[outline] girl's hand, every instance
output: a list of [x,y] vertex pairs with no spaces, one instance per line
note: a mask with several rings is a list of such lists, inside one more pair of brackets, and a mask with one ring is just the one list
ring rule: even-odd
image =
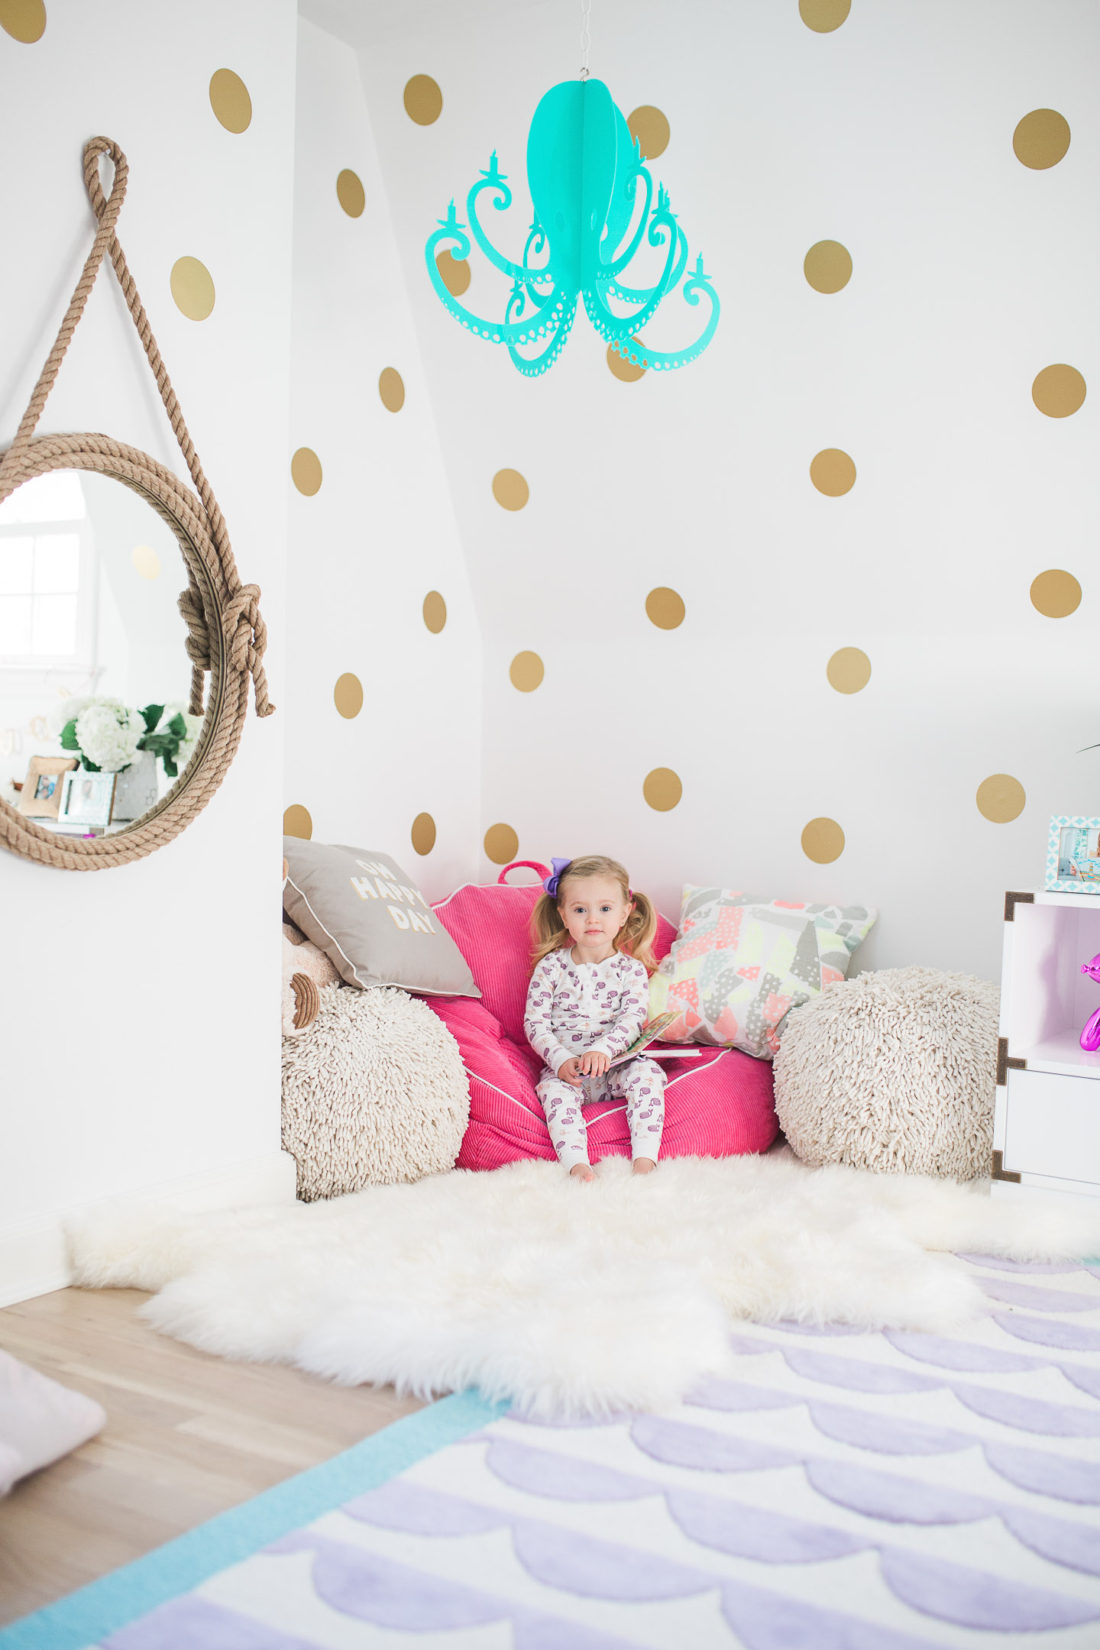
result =
[[580,1069],[582,1074],[592,1076],[603,1076],[610,1067],[610,1058],[606,1053],[597,1051],[587,1051],[580,1058]]
[[558,1078],[574,1086],[580,1086],[582,1081],[581,1075],[582,1057],[573,1056],[563,1062],[556,1072]]

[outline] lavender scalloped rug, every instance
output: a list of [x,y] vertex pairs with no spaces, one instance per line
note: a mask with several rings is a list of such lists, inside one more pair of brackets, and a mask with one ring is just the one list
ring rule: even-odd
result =
[[[1033,1650],[1097,1650],[1100,1629],[1100,1266],[967,1255],[958,1262],[986,1305],[969,1328],[934,1334],[771,1323],[737,1326],[727,1373],[698,1382],[680,1406],[555,1425],[491,1411],[471,1398],[451,1398],[359,1446],[330,1512],[264,1538],[267,1544],[134,1620],[135,1611],[101,1619],[131,1622],[94,1640],[111,1650],[394,1650],[922,1650],[1017,1645]],[[385,1478],[357,1456],[449,1419],[454,1435],[456,1406],[465,1404],[473,1430]],[[70,1650],[91,1641],[59,1632],[10,1642]]]

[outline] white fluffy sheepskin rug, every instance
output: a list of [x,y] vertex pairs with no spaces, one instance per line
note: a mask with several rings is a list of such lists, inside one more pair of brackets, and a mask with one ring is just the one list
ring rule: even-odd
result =
[[994,984],[973,976],[917,966],[873,971],[833,984],[788,1016],[774,1065],[776,1109],[784,1134],[801,1160],[811,1165],[842,1164],[857,1168],[968,1179],[988,1175],[992,1148],[999,992]]
[[469,1087],[458,1044],[446,1026],[424,1003],[399,989],[332,986],[321,991],[318,1018],[299,1036],[282,1039],[282,1144],[297,1163],[297,1194],[304,1200],[330,1198],[368,1186],[414,1180],[452,1168],[459,1151],[469,1115]]
[[205,1350],[235,1359],[289,1362],[342,1383],[387,1382],[422,1396],[478,1385],[489,1398],[511,1398],[537,1417],[571,1416],[670,1406],[702,1375],[727,1368],[727,1329],[732,1319],[792,1320],[941,1331],[981,1313],[985,1299],[964,1264],[943,1251],[995,1253],[1017,1259],[1080,1258],[1100,1251],[1100,1209],[1063,1201],[1011,1204],[955,1183],[834,1168],[810,1171],[785,1150],[760,1157],[667,1160],[649,1177],[632,1177],[625,1159],[604,1160],[595,1183],[573,1181],[552,1163],[523,1163],[488,1173],[457,1171],[404,1185],[373,1188],[332,1201],[216,1215],[178,1215],[159,1208],[101,1210],[69,1230],[76,1282],[88,1287],[129,1286],[160,1292],[140,1310],[155,1327]]

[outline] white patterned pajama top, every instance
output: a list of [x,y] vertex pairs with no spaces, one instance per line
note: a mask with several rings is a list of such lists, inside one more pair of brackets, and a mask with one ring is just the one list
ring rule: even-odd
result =
[[663,1127],[665,1074],[657,1062],[642,1055],[613,1068],[601,1077],[585,1077],[579,1089],[555,1076],[565,1060],[592,1050],[616,1058],[634,1040],[648,1017],[648,976],[643,964],[621,952],[597,964],[574,964],[567,946],[550,953],[537,964],[529,986],[524,1021],[525,1035],[545,1067],[535,1088],[545,1112],[548,1129],[558,1160],[567,1168],[589,1162],[583,1105],[611,1098],[624,1098],[633,1156],[657,1159]]

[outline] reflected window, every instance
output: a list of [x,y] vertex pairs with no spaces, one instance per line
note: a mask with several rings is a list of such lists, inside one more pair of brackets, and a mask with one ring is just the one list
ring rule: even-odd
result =
[[19,487],[0,507],[0,659],[6,667],[37,668],[91,664],[94,627],[94,581],[91,576],[92,540],[84,493],[78,474],[61,471],[37,478],[32,486]]

